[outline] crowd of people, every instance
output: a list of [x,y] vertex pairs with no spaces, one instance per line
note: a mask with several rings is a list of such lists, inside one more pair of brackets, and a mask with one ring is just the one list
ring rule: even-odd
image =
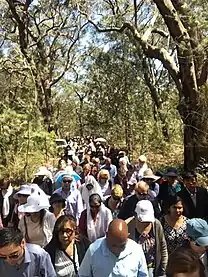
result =
[[22,184],[17,191],[13,188],[10,175],[3,176],[0,180],[0,277],[31,277],[35,276],[48,277],[128,277],[146,276],[150,277],[171,276],[176,277],[180,274],[192,274],[196,276],[208,276],[208,194],[207,189],[199,186],[197,182],[197,176],[195,172],[189,171],[179,174],[176,168],[171,167],[165,172],[153,172],[149,165],[146,156],[140,155],[136,164],[132,164],[127,154],[123,151],[107,147],[104,140],[95,140],[88,138],[88,142],[81,146],[79,140],[69,141],[69,145],[59,160],[57,168],[49,164],[39,167],[31,183]]

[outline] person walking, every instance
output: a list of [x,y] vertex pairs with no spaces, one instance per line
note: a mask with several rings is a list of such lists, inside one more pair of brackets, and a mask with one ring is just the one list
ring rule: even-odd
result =
[[49,254],[39,246],[31,244],[27,244],[21,232],[13,228],[2,228],[0,231],[0,277],[33,277],[37,276],[46,277],[56,277],[55,271],[51,262]]
[[111,212],[102,202],[101,196],[98,194],[92,194],[89,199],[89,205],[86,210],[83,211],[80,218],[79,227],[80,232],[88,238],[90,242],[94,242],[97,238],[104,237],[108,228],[109,223],[113,220]]
[[45,248],[45,249],[49,254],[57,275],[57,277],[73,277],[77,276],[78,270],[79,267],[89,246],[90,242],[83,236],[79,234],[77,225],[76,220],[73,216],[67,215],[63,215],[57,219],[54,229],[52,239],[49,243]]
[[167,212],[165,216],[160,219],[162,225],[164,229],[164,232],[167,244],[169,254],[173,251],[178,247],[182,245],[184,241],[187,237],[187,223],[188,219],[183,215],[183,204],[182,200],[179,196],[175,195],[171,196],[169,196],[166,200],[168,204],[167,207]]
[[157,276],[161,276],[165,275],[165,272],[168,260],[168,255],[167,246],[162,226],[159,220],[155,219],[154,214],[154,210],[152,204],[149,200],[140,200],[137,204],[135,211],[136,215],[133,217],[126,220],[128,225],[129,237],[142,246],[145,256],[147,264],[148,269],[149,277]]
[[18,207],[18,211],[25,214],[20,220],[18,228],[23,234],[25,238],[27,243],[36,244],[43,247],[51,240],[52,236],[53,229],[56,221],[55,215],[47,210],[50,205],[47,196],[41,196],[33,192],[27,199],[27,203]]
[[207,220],[208,218],[208,193],[207,189],[199,186],[197,180],[197,176],[195,172],[191,171],[183,174],[183,182],[184,186],[180,192],[178,194],[183,201],[184,205],[184,215],[189,218],[201,218]]
[[78,223],[79,221],[79,219],[83,210],[83,203],[81,195],[79,190],[73,184],[73,178],[71,174],[65,173],[62,177],[62,184],[61,188],[57,189],[54,193],[57,193],[63,197],[66,201],[66,213],[73,215],[77,220]]
[[0,214],[4,228],[5,226],[6,228],[11,220],[12,214],[15,206],[15,202],[13,197],[14,193],[14,190],[11,183],[11,179],[9,174],[6,174],[0,178]]
[[88,249],[81,265],[78,272],[80,277],[105,277],[109,276],[130,277],[143,277],[148,276],[147,266],[145,258],[144,253],[140,245],[128,238],[129,234],[127,225],[124,220],[119,219],[115,219],[110,223],[106,237],[96,240]]

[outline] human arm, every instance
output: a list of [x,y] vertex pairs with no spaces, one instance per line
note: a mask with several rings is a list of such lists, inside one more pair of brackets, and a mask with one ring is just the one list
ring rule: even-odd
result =
[[83,235],[87,237],[87,210],[84,210],[81,214],[79,221],[79,232]]
[[41,258],[41,260],[40,267],[41,265],[40,272],[40,277],[55,277],[57,276],[51,261],[50,255],[45,251],[43,249],[44,253]]
[[[3,222],[2,224],[1,214],[0,216],[0,228],[3,228]],[[12,225],[12,227],[13,227],[13,226]]]
[[110,223],[113,219],[112,214],[110,210],[111,209],[106,208],[106,233],[108,229],[108,227]]
[[164,234],[163,228],[160,222],[158,220],[158,230],[160,241],[161,247],[160,245],[161,251],[161,260],[160,269],[159,276],[161,276],[165,275],[167,265],[168,261],[168,254],[167,245]]
[[84,210],[82,198],[81,194],[79,190],[77,190],[77,209],[76,216],[78,223],[79,221],[79,219],[83,210]]
[[140,260],[139,261],[138,270],[137,277],[148,277],[149,275],[148,276],[148,271],[146,261],[143,250],[142,249],[140,245],[137,246],[140,247],[140,251],[138,251],[139,256]]
[[22,216],[20,220],[18,226],[18,228],[24,235],[25,231],[24,220],[24,216]]
[[158,196],[159,192],[159,184],[155,183],[154,182],[153,187],[154,188],[150,187],[150,192],[154,198]]
[[131,185],[133,185],[137,183],[137,177],[136,179],[137,174],[136,170],[132,175],[127,183]]
[[90,247],[89,247],[81,264],[78,271],[78,276],[81,277],[93,277],[92,269],[91,252]]

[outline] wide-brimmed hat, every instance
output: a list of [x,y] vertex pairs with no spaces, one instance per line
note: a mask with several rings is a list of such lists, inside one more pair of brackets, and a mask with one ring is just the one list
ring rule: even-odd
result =
[[149,168],[144,171],[142,179],[151,179],[156,182],[156,181],[160,179],[161,177],[154,175],[153,171]]
[[187,225],[187,233],[188,235],[194,242],[203,247],[207,247],[208,245],[208,224],[205,220],[198,218],[195,218],[188,220]]
[[39,168],[35,174],[35,176],[45,176],[50,177],[50,171],[44,166],[43,166],[39,167]]
[[31,187],[28,185],[22,185],[19,190],[15,193],[13,197],[15,198],[13,199],[18,199],[18,195],[22,194],[20,195],[26,195],[27,196],[28,194],[28,197],[31,193]]
[[136,214],[136,218],[141,222],[151,222],[151,223],[155,222],[154,209],[152,203],[148,200],[140,200],[137,204],[135,210]]
[[173,167],[169,168],[168,168],[166,173],[165,176],[168,177],[178,177],[177,169]]
[[195,178],[197,177],[197,174],[193,171],[186,171],[188,172],[184,172],[182,175],[183,180],[184,179]]
[[45,196],[41,197],[40,195],[32,193],[27,199],[27,203],[18,207],[18,211],[24,213],[33,213],[38,212],[43,209],[48,209],[50,206],[49,201],[47,197],[48,196]]

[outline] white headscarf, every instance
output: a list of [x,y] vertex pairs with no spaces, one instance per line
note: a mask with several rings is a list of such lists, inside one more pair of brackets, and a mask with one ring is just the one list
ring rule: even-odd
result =
[[[95,193],[99,194],[102,199],[102,192],[101,188],[99,184],[94,177],[95,176],[89,175],[85,178],[85,182],[82,186],[81,189],[81,193],[83,201],[86,205],[87,206],[88,206],[89,200],[90,195]],[[94,187],[90,190],[88,190],[86,186],[88,185],[90,184]]]
[[3,206],[2,210],[3,218],[5,218],[9,215],[10,211],[10,205],[9,198],[12,194],[13,193],[13,189],[12,185],[8,185],[10,186],[6,189],[2,189],[3,202]]
[[101,205],[99,213],[97,214],[96,221],[93,220],[91,215],[90,208],[89,206],[87,209],[87,230],[88,238],[90,242],[94,242],[97,239],[101,237],[104,237],[108,229],[108,227],[109,223],[113,220],[111,211],[102,203],[101,204]]

